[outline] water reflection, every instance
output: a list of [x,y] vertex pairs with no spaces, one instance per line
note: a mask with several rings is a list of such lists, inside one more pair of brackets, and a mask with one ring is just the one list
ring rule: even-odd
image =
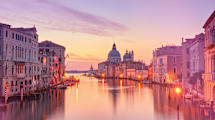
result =
[[59,89],[58,91],[54,90],[56,91],[44,93],[40,100],[26,101],[22,102],[16,102],[10,103],[6,109],[1,110],[0,115],[0,119],[3,120],[46,120],[47,118],[47,116],[49,116],[53,114],[59,114],[64,112],[64,100],[65,96],[64,95],[64,91],[60,91]]
[[[65,90],[55,90],[46,93],[42,96],[40,100],[27,101],[21,102],[23,103],[17,102],[10,103],[6,109],[0,109],[0,119],[3,120],[71,120],[69,119],[78,120],[85,120],[89,119],[100,120],[108,120],[112,119],[117,120],[132,120],[130,119],[140,120],[144,119],[149,120],[205,120],[212,120],[214,117],[212,113],[208,110],[200,109],[197,103],[195,105],[191,102],[180,99],[175,94],[173,89],[169,89],[165,87],[158,85],[145,85],[138,82],[127,80],[119,80],[115,79],[109,80],[102,79],[100,80],[93,78],[81,77],[81,82],[69,87]],[[179,104],[179,109],[177,109],[177,104]]]

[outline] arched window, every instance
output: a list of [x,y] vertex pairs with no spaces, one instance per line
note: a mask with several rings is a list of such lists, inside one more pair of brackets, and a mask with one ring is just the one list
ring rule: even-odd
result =
[[215,72],[215,56],[214,54],[211,61],[212,62],[211,66],[212,64],[211,68],[212,72]]

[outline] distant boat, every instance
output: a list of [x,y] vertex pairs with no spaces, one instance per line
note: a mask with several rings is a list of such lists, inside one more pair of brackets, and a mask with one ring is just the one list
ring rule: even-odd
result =
[[142,83],[145,84],[151,84],[152,82],[148,80],[143,80]]
[[61,85],[63,84],[59,85],[56,87],[59,89],[66,89],[68,87],[65,85]]
[[192,99],[193,95],[190,93],[186,93],[184,96],[185,99]]

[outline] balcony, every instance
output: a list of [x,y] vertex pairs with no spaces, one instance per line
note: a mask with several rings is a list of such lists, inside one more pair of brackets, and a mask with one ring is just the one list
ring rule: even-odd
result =
[[23,73],[19,73],[21,74],[17,74],[17,78],[25,78],[25,74]]
[[210,39],[206,42],[205,47],[210,49],[211,48],[215,46],[215,36],[213,37],[211,38],[213,39]]
[[212,81],[215,82],[215,73],[204,73],[202,77],[204,80]]

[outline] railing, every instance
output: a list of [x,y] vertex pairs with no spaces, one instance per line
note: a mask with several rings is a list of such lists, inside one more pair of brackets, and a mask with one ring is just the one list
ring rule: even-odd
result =
[[19,73],[21,74],[17,74],[17,78],[25,78],[25,74],[23,73]]
[[215,73],[204,73],[202,77],[203,77],[204,80],[215,81]]
[[215,45],[215,37],[213,37],[213,38],[207,41],[205,45],[207,48],[211,47]]

